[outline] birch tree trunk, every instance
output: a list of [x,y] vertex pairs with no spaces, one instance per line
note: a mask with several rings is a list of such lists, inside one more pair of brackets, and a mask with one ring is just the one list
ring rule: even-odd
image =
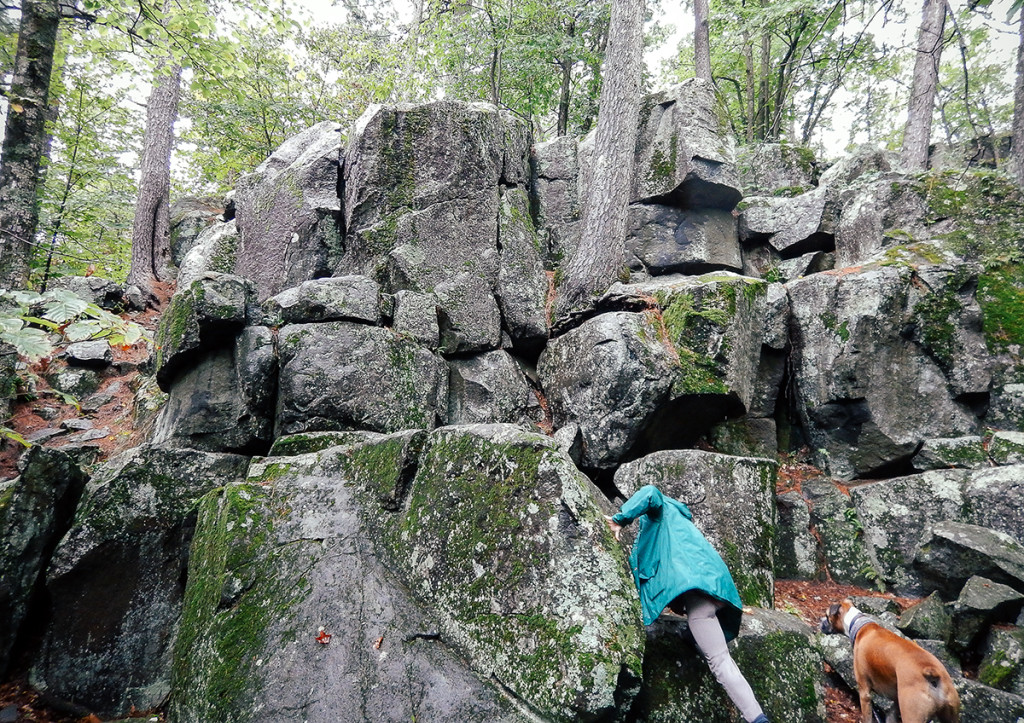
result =
[[0,288],[23,288],[27,285],[34,238],[38,224],[39,206],[38,194],[42,181],[42,161],[46,154],[49,142],[45,126],[48,109],[48,96],[59,23],[59,8],[56,0],[23,0],[12,82],[8,96],[9,105],[0,163]]
[[1014,90],[1014,112],[1012,128],[1010,168],[1014,180],[1019,187],[1024,188],[1024,9],[1022,8],[1019,23],[1019,39]]
[[918,37],[917,50],[908,111],[908,118],[902,148],[902,160],[907,170],[923,170],[927,168],[931,126],[939,69],[946,8],[946,0],[924,0],[922,22]]
[[154,282],[165,279],[170,260],[170,230],[169,207],[170,163],[174,140],[174,124],[177,117],[180,89],[181,67],[174,64],[169,67],[162,65],[157,68],[152,91],[147,104],[147,116],[141,167],[141,173],[133,226],[131,266],[126,283],[129,300],[135,306],[153,305],[156,299],[153,288]]
[[695,64],[695,74],[697,78],[712,81],[709,32],[709,0],[694,0],[695,20],[694,42]]
[[604,292],[615,280],[625,264],[626,219],[631,186],[639,118],[644,0],[613,0],[590,180],[584,211],[580,243],[567,268],[561,291],[560,313],[563,317],[586,306],[594,294]]

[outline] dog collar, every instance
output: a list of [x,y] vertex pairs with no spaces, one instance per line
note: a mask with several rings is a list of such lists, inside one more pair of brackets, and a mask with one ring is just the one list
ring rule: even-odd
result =
[[855,642],[857,635],[866,624],[874,621],[855,607],[851,606],[848,611],[844,614],[843,620],[844,628],[851,642]]

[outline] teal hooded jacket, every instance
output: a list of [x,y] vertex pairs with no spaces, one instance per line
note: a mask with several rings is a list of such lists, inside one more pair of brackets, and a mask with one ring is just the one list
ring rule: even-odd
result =
[[615,523],[624,526],[639,518],[639,527],[630,557],[630,564],[641,601],[644,625],[650,625],[673,599],[688,591],[699,590],[724,603],[717,613],[727,640],[735,638],[739,630],[742,613],[742,603],[734,582],[723,560],[692,522],[692,514],[686,505],[664,494],[654,485],[646,485],[627,500],[612,519]]

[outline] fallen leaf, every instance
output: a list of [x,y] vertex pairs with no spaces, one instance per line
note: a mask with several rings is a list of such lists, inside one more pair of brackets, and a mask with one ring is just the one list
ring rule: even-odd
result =
[[375,650],[379,650],[380,649],[383,642],[384,637],[382,636],[378,638],[377,639],[374,644],[374,648]]
[[326,632],[324,628],[319,628],[317,636],[315,637],[315,641],[323,645],[327,645],[330,641],[332,637],[332,635]]

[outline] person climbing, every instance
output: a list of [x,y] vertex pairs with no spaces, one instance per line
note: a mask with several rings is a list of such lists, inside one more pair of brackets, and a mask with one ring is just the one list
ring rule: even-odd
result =
[[640,517],[638,533],[630,555],[630,565],[640,596],[644,625],[651,625],[666,607],[678,614],[687,616],[690,630],[698,648],[706,659],[712,672],[748,723],[769,723],[750,686],[729,654],[727,643],[738,635],[742,614],[742,604],[735,584],[723,560],[692,522],[692,514],[685,504],[665,495],[653,484],[641,488],[624,503],[617,514],[606,519],[617,541],[623,527]]

